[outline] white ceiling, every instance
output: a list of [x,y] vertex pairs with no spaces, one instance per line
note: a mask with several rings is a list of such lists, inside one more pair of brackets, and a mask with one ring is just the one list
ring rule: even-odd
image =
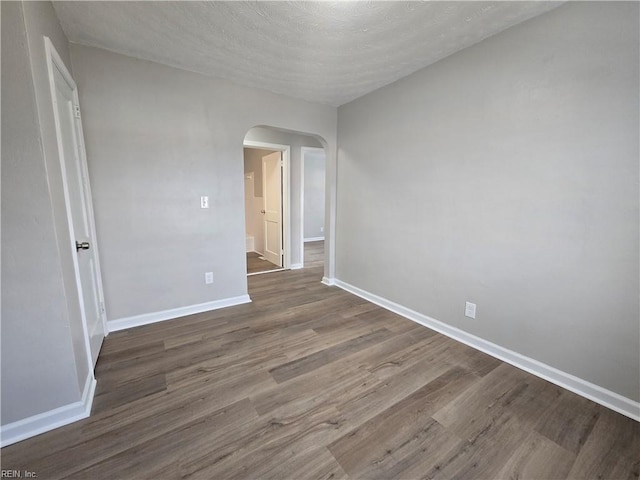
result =
[[54,2],[54,7],[70,42],[99,47],[116,52],[230,80],[237,83],[307,100],[338,106],[390,83],[518,23],[557,7],[561,2],[502,1],[496,2],[467,1],[427,2],[387,2],[373,1],[351,2],[138,2]]

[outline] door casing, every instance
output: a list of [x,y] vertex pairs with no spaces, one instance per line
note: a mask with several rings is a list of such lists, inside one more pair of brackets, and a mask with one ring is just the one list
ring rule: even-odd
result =
[[[281,268],[283,267],[283,240],[282,203],[282,152],[275,151],[270,154],[262,156],[263,207],[262,212],[263,217],[264,251],[263,256],[272,263]],[[275,230],[271,227],[278,226]]]
[[283,269],[291,269],[291,225],[290,202],[290,146],[286,145],[246,140],[244,140],[244,147],[278,151],[282,153],[283,170],[282,175],[282,210],[283,228],[284,232],[283,237],[283,247],[284,251],[283,262]]

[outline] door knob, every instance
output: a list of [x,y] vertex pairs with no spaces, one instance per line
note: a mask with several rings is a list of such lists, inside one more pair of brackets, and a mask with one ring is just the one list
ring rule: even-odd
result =
[[91,247],[90,246],[89,242],[80,242],[76,241],[76,249],[77,251],[82,250],[87,250]]
[[262,209],[261,212],[263,214],[265,214],[266,213],[264,209]]

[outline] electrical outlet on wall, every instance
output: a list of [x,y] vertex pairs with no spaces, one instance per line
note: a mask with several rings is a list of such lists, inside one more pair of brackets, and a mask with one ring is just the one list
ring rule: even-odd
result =
[[324,227],[320,227],[320,232],[323,233],[324,231]]
[[213,272],[206,272],[205,275],[205,284],[212,284],[213,282]]
[[470,318],[475,319],[476,315],[476,304],[470,302],[466,302],[465,307],[465,316]]

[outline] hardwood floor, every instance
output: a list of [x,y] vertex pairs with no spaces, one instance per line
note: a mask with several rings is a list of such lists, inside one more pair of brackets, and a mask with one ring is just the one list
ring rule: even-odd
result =
[[98,388],[91,417],[81,421],[2,449],[2,469],[35,471],[39,479],[70,478],[95,479],[163,479],[186,478],[211,479],[330,479],[345,478],[420,479],[564,479],[636,479],[640,468],[640,424],[556,386],[391,313],[343,291],[320,284],[321,266],[249,277],[252,303],[114,333],[106,339],[97,367]]
[[247,268],[247,274],[261,273],[275,270],[279,270],[282,268],[265,259],[261,254],[254,252],[246,252]]
[[[306,268],[315,267],[322,267],[324,263],[324,241],[320,241],[308,242],[304,243],[304,264]],[[261,258],[261,255],[255,252],[247,252],[247,273],[251,274],[269,272],[282,269],[281,268],[265,259]]]
[[306,268],[317,267],[322,267],[324,263],[324,240],[308,242],[304,242],[304,265]]

